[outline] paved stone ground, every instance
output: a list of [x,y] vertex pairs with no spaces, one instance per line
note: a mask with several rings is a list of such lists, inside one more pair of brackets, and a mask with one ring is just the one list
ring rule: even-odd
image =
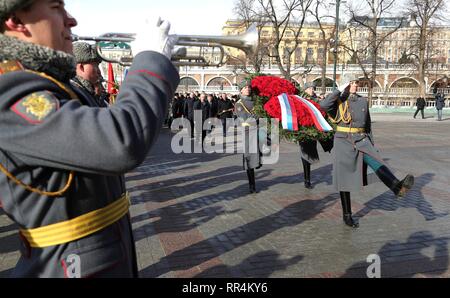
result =
[[[378,254],[381,258],[381,277],[449,277],[450,205],[450,119],[440,122],[433,118],[413,120],[411,115],[398,114],[373,114],[375,140],[384,157],[400,178],[410,172],[416,176],[416,184],[405,200],[399,200],[380,182],[373,183],[352,197],[353,210],[361,225],[356,231],[342,224],[340,200],[331,183],[331,155],[320,151],[321,163],[312,166],[312,182],[316,185],[312,191],[304,189],[298,145],[282,142],[280,159],[277,164],[264,167],[257,171],[257,186],[259,193],[250,196],[240,154],[173,154],[170,148],[171,134],[166,128],[144,164],[132,173],[127,175],[127,184],[133,199],[131,210],[141,277],[365,277],[369,264],[365,261],[370,254]],[[0,212],[0,277],[6,277],[17,260],[17,242],[14,225]]]

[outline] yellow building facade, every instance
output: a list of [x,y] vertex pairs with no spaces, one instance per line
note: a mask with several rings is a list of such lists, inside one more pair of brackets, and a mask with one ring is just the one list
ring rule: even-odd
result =
[[[334,56],[331,50],[333,44],[324,45],[335,37],[335,24],[327,23],[322,25],[325,32],[325,37],[317,23],[304,23],[300,33],[298,46],[291,58],[291,65],[321,65],[324,58],[328,65],[334,63]],[[398,64],[401,60],[402,54],[411,52],[411,49],[417,46],[418,34],[418,29],[406,22],[392,34],[390,34],[402,19],[390,18],[381,20],[377,29],[379,36],[388,35],[379,48],[378,54],[379,60],[392,64]],[[370,36],[369,30],[350,22],[340,27],[339,38],[340,42],[338,64],[351,62],[352,54],[347,49],[360,50],[367,47]],[[427,55],[434,65],[450,65],[450,26],[438,26],[430,30]],[[246,23],[236,20],[228,20],[222,30],[224,36],[244,34],[246,30]],[[268,46],[268,52],[272,53],[270,47],[273,43],[274,29],[269,25],[264,25],[260,30],[262,44]],[[292,30],[287,30],[285,35],[280,45],[280,54],[287,47],[291,48],[295,45],[294,34]],[[242,51],[232,48],[227,48],[227,54],[240,60],[245,59],[245,55]],[[275,65],[275,60],[267,57],[264,61],[264,66]],[[367,52],[367,61],[370,57],[370,52]],[[298,30],[294,25],[293,30]]]
[[[302,65],[321,64],[324,60],[331,64],[333,60],[333,54],[329,52],[330,46],[325,44],[334,36],[334,24],[326,23],[322,24],[323,32],[318,24],[312,23],[304,23],[298,37],[299,43],[295,51],[291,56],[291,65]],[[268,24],[258,28],[261,40],[261,46],[267,53],[272,54],[275,35],[273,27]],[[295,35],[300,27],[295,25],[287,29],[280,44],[279,51],[282,55],[285,64],[286,62],[284,54],[286,48],[293,49],[295,45]],[[247,26],[244,22],[236,20],[228,20],[224,26],[222,31],[223,35],[227,36],[245,34]],[[245,59],[245,54],[240,50],[233,48],[226,48],[229,56],[241,60]],[[267,54],[263,61],[264,66],[270,67],[276,63],[275,58],[269,58]]]

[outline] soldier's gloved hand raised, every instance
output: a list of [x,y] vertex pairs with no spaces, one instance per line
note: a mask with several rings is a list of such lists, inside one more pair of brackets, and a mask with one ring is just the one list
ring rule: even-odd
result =
[[342,93],[347,90],[348,91],[350,87],[350,82],[347,83],[342,85],[337,89]]
[[153,51],[158,52],[164,55],[169,59],[171,59],[172,53],[174,47],[178,40],[177,36],[173,35],[169,35],[170,27],[170,22],[166,21],[162,21],[159,17],[156,24],[151,24],[147,19],[143,26],[140,26],[140,29],[136,36],[135,41],[131,44],[134,57],[139,53],[145,51]]

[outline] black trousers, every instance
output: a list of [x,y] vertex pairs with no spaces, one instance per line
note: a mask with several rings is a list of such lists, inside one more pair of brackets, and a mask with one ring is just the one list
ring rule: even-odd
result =
[[423,109],[418,108],[414,115],[414,119],[416,117],[420,110],[422,117],[423,120],[424,118],[424,109],[422,108]]
[[223,118],[221,119],[223,131],[223,135],[225,138],[228,128],[227,123],[227,119],[225,118]]
[[188,120],[190,124],[191,128],[190,129],[191,138],[195,137],[194,136],[194,130],[195,128],[194,123],[194,119],[192,118],[193,119],[188,118]]

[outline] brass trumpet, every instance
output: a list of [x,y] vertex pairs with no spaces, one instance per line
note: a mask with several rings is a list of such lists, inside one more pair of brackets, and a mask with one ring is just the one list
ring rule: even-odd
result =
[[[176,35],[178,38],[177,47],[200,47],[199,56],[188,56],[185,48],[178,49],[172,56],[172,61],[175,66],[189,66],[212,67],[219,67],[225,64],[225,52],[224,47],[231,47],[239,49],[243,51],[248,55],[254,54],[258,45],[258,35],[256,25],[252,25],[244,34],[233,36],[213,36],[191,35]],[[123,66],[129,66],[132,62],[132,57],[122,57],[118,60],[110,59],[104,56],[99,42],[121,42],[128,43],[135,40],[135,34],[127,33],[108,33],[97,37],[72,35],[72,41],[92,41],[96,42],[97,52],[102,59],[107,62],[117,63]],[[220,52],[219,62],[213,63],[206,60],[204,48],[218,48]]]

